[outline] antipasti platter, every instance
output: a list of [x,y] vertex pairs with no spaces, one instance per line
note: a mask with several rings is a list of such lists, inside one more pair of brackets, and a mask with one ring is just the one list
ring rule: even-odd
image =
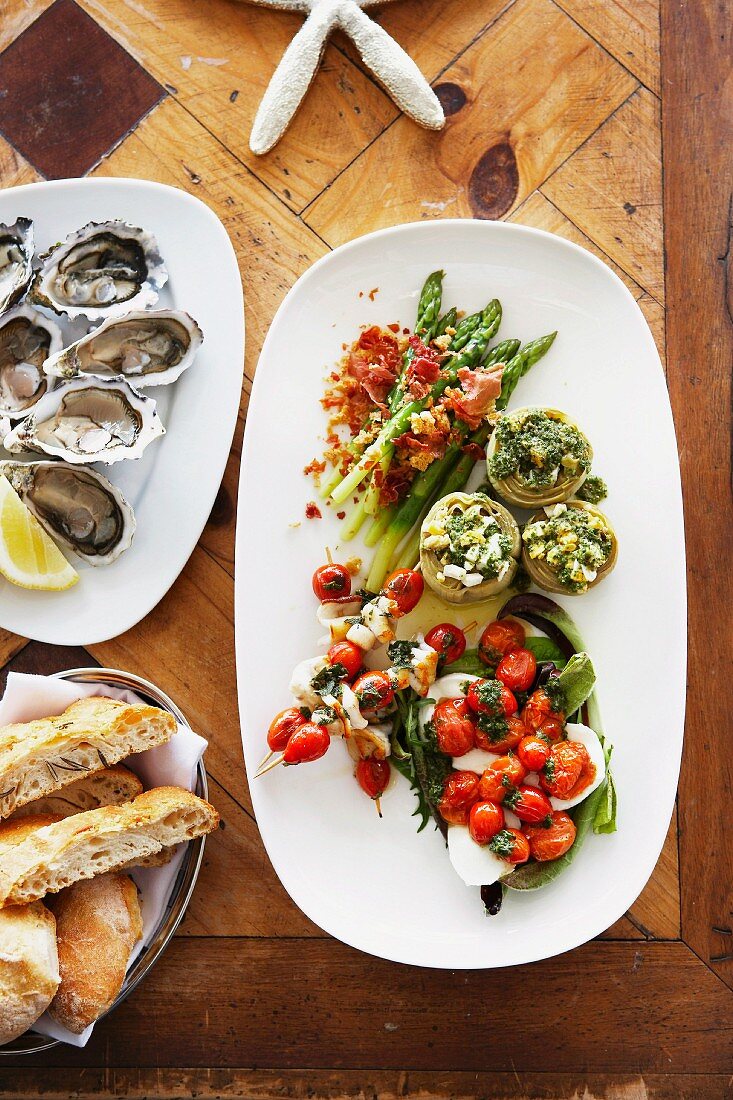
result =
[[396,961],[446,968],[496,967],[523,963],[571,949],[610,926],[636,898],[657,862],[673,806],[682,742],[685,677],[685,583],[681,497],[674,430],[659,356],[640,310],[618,277],[587,251],[544,232],[490,222],[445,221],[397,227],[353,241],[315,264],[292,289],[274,319],[258,365],[245,439],[240,488],[236,577],[237,667],[244,750],[258,825],[275,869],[296,903],[322,928],[353,946]]

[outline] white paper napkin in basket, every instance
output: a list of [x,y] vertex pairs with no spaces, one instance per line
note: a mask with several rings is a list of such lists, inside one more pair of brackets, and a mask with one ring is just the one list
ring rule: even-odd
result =
[[[83,684],[41,676],[9,673],[5,694],[0,702],[0,726],[15,722],[25,722],[62,713],[74,700],[91,695],[101,695],[133,703],[143,702],[135,693],[103,684]],[[177,732],[168,743],[132,756],[123,761],[124,765],[137,774],[146,790],[156,786],[171,785],[194,791],[197,765],[207,746],[207,741],[179,722]],[[159,868],[135,868],[130,874],[139,888],[143,923],[143,938],[134,949],[129,966],[149,942],[160,921],[184,855],[185,845],[179,845],[170,863]],[[46,1013],[34,1024],[33,1031],[78,1047],[85,1046],[93,1032],[93,1024],[78,1036],[62,1027]]]

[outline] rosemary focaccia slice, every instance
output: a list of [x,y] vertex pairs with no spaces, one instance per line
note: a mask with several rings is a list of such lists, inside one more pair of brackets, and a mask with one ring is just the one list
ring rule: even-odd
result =
[[143,791],[143,786],[138,776],[122,765],[116,765],[106,769],[84,774],[66,786],[45,796],[17,808],[11,816],[13,820],[31,815],[48,814],[63,818],[105,805],[118,805],[132,800]]
[[26,723],[10,725],[0,728],[0,818],[8,817],[16,808],[45,797],[80,779],[83,775],[101,770],[133,754],[147,750],[168,741],[177,729],[175,718],[165,710],[141,704],[130,704],[107,698],[93,696],[75,701],[63,714]]

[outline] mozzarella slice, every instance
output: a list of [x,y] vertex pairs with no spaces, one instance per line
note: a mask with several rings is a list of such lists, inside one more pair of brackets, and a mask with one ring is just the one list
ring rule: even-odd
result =
[[313,677],[327,665],[327,659],[321,655],[300,662],[293,671],[289,689],[298,705],[314,708],[320,704],[321,698],[312,689],[311,684]]
[[499,754],[492,753],[481,749],[476,748],[471,750],[462,756],[453,758],[452,763],[453,767],[459,770],[468,770],[473,771],[480,775],[492,763],[499,758]]
[[603,781],[606,772],[604,752],[597,734],[589,727],[582,724],[571,723],[566,726],[567,740],[581,742],[588,751],[591,760],[596,768],[596,774],[593,782],[574,798],[564,800],[553,797],[549,798],[554,810],[566,810],[585,800]]
[[[436,679],[429,693],[436,703],[444,699],[461,698],[465,697],[461,686],[479,679],[479,677],[461,673],[453,673]],[[434,710],[434,704],[429,704],[419,709],[419,722],[421,730],[431,720]]]
[[451,824],[448,828],[448,853],[454,869],[467,885],[472,886],[489,885],[512,873],[514,866],[496,856],[487,846],[481,846],[474,842],[467,827]]

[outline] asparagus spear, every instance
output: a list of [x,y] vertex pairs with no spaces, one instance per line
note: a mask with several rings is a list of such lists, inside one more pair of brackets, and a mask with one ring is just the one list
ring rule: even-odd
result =
[[[413,400],[402,406],[383,427],[376,439],[367,447],[359,460],[342,481],[331,493],[335,503],[343,503],[358,487],[369,472],[380,460],[385,450],[394,439],[408,429],[412,415],[423,410],[427,400],[418,401]],[[490,341],[498,329],[501,319],[501,305],[495,298],[483,310],[478,328],[469,338],[462,351],[455,353],[443,368],[441,378],[433,385],[430,396],[435,400],[454,382],[460,369],[467,366],[474,367],[480,362]]]
[[554,342],[557,333],[556,331],[525,345],[505,367],[502,377],[502,387],[501,394],[496,403],[497,409],[501,410],[505,409],[519,381],[539,359],[543,357]]
[[444,335],[448,328],[455,328],[457,321],[457,308],[451,307],[438,321],[435,328],[434,337]]

